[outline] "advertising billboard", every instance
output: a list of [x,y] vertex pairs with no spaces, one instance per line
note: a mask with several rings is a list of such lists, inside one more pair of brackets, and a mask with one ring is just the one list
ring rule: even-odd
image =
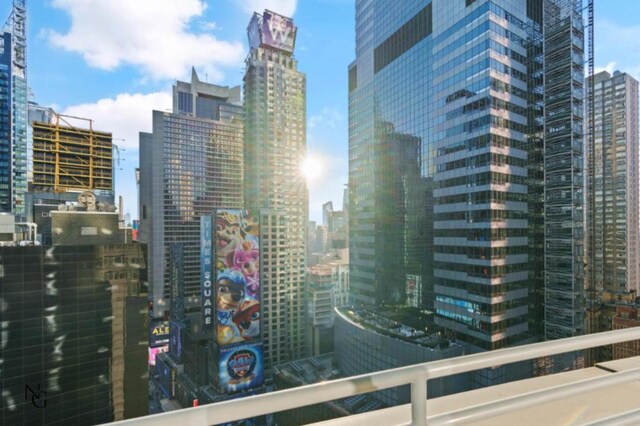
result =
[[172,354],[178,362],[180,362],[182,353],[182,329],[183,325],[180,323],[175,321],[171,321],[169,326],[170,330],[170,341],[169,343],[171,356]]
[[156,366],[156,358],[158,354],[163,353],[167,353],[169,350],[169,345],[163,345],[165,346],[153,347],[149,347],[148,350],[149,350],[148,357],[148,365],[154,367],[152,366]]
[[216,211],[215,250],[215,266],[216,278],[214,286],[215,304],[216,342],[221,346],[244,342],[257,341],[260,337],[260,274],[259,227],[257,218],[253,216],[246,210],[221,209]]
[[169,343],[170,336],[169,335],[169,322],[161,319],[150,319],[149,340],[149,347],[156,347],[165,345]]
[[172,365],[169,359],[160,354],[156,358],[156,367],[159,378],[159,385],[164,394],[170,399],[175,398],[176,392],[177,371],[174,365]]
[[201,242],[200,246],[201,266],[201,299],[203,319],[203,331],[208,332],[212,331],[214,327],[213,290],[213,249],[212,244],[213,220],[212,216],[201,216],[200,221],[200,238]]
[[421,302],[422,294],[421,276],[417,275],[406,274],[406,302],[407,306],[414,307],[419,307]]
[[292,53],[294,49],[296,32],[296,28],[293,23],[292,19],[283,16],[273,12],[265,10],[263,17],[261,36],[262,36],[262,44],[281,50]]
[[225,347],[220,349],[219,360],[219,390],[224,393],[241,391],[262,385],[264,381],[264,372],[262,343],[258,342]]

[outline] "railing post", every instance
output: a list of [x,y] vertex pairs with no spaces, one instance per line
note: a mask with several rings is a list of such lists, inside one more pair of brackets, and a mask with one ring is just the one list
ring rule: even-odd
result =
[[426,426],[427,424],[426,420],[427,410],[427,382],[425,377],[421,375],[420,378],[411,383],[411,426]]

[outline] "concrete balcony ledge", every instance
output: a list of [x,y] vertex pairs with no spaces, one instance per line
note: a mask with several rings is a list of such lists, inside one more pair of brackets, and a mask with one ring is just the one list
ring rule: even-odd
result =
[[[427,405],[427,424],[468,424],[488,426],[500,426],[579,425],[604,424],[605,420],[633,410],[640,410],[640,381],[631,382],[588,391],[580,394],[525,408],[471,423],[461,422],[447,422],[445,415],[464,408],[496,401],[577,381],[610,375],[614,373],[640,368],[640,356],[598,364],[594,367],[509,383],[428,400]],[[400,406],[313,424],[317,426],[361,426],[384,425],[411,425],[411,403]],[[640,411],[625,423],[610,423],[613,424],[640,424]]]

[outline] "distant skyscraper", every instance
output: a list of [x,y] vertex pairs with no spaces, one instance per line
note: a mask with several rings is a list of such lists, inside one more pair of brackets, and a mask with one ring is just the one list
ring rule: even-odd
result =
[[273,365],[301,357],[306,353],[304,333],[304,284],[305,280],[308,195],[305,181],[300,171],[300,165],[306,153],[306,76],[297,70],[297,62],[293,55],[296,30],[292,20],[266,10],[262,15],[254,13],[248,28],[250,52],[246,62],[244,86],[246,118],[245,137],[245,170],[246,208],[260,213],[262,268],[262,327],[265,346],[265,364],[268,375]]
[[28,97],[26,51],[26,13],[25,0],[13,0],[12,12],[6,23],[4,32],[0,38],[0,211],[12,212],[22,219],[25,214],[25,193],[27,189],[27,123]]
[[229,88],[201,82],[194,69],[190,83],[177,82],[173,89],[174,112],[153,111],[153,134],[140,133],[140,240],[149,243],[149,280],[154,303],[154,316],[158,317],[171,308],[167,302],[169,272],[168,268],[169,248],[170,243],[182,243],[184,252],[184,288],[188,306],[196,306],[195,301],[200,295],[200,216],[211,215],[216,208],[228,208],[239,209],[243,207],[243,177],[244,173],[243,132],[243,113],[240,87]]
[[356,59],[349,67],[350,170],[349,201],[351,281],[350,290],[353,302],[358,304],[405,303],[410,286],[421,285],[422,306],[435,310],[437,324],[480,348],[493,349],[539,339],[581,334],[584,317],[582,286],[582,139],[583,29],[580,0],[474,0],[447,2],[356,0]]
[[638,138],[638,81],[627,74],[616,71],[613,76],[604,71],[594,75],[594,112],[587,111],[587,119],[594,118],[593,126],[595,133],[593,138],[588,135],[587,143],[588,155],[587,170],[593,174],[594,181],[587,180],[587,235],[589,240],[587,268],[593,275],[589,274],[589,286],[593,291],[626,292],[638,289],[638,242],[639,189]]

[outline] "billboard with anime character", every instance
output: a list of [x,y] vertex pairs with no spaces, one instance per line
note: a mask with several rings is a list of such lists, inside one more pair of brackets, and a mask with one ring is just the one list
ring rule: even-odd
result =
[[241,344],[223,348],[220,350],[219,365],[219,387],[221,392],[235,392],[252,388],[263,384],[264,380],[263,353],[262,342]]
[[221,209],[216,211],[215,222],[215,278],[214,290],[215,300],[216,342],[221,346],[244,342],[257,341],[260,337],[260,274],[259,227],[257,218],[253,216],[246,210]]

